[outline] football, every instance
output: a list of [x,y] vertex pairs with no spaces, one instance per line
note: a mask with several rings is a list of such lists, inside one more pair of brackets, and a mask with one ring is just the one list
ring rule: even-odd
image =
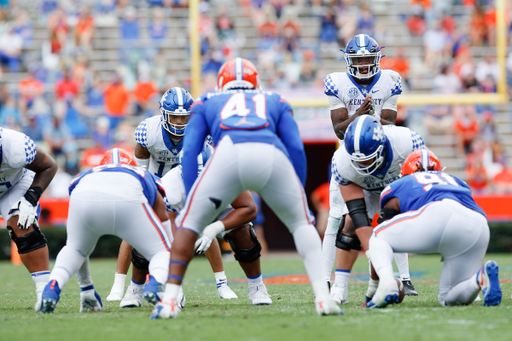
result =
[[395,278],[397,282],[399,290],[399,298],[398,303],[401,303],[403,300],[405,296],[405,291],[404,286],[402,282],[399,278]]

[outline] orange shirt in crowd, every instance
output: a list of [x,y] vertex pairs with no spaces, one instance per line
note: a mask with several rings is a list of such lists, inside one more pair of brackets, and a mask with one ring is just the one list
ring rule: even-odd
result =
[[143,102],[148,101],[151,96],[155,93],[157,92],[157,88],[155,86],[152,81],[145,82],[137,81],[137,82],[133,91],[133,93],[135,97],[138,101]]
[[456,134],[460,134],[464,136],[463,137],[465,143],[470,142],[472,138],[480,132],[480,127],[477,121],[472,119],[469,125],[464,125],[459,118],[455,121],[455,125],[454,129]]
[[411,0],[410,3],[411,7],[413,5],[420,5],[422,8],[427,9],[431,8],[432,6],[431,0]]
[[88,16],[85,18],[79,18],[78,23],[77,21],[76,29],[78,33],[80,35],[87,31],[92,30],[94,26],[94,20],[92,16]]
[[79,87],[77,83],[71,80],[61,79],[56,84],[55,88],[55,92],[57,96],[57,98],[61,99],[65,97],[69,96],[73,98],[77,96],[79,92]]
[[19,82],[19,91],[23,99],[30,101],[34,99],[38,96],[42,94],[44,90],[44,86],[42,82],[40,80],[30,77],[25,79],[24,79]]
[[506,168],[505,167],[502,171],[494,176],[493,181],[494,185],[499,188],[508,190],[512,189],[512,169]]
[[466,170],[467,178],[467,183],[472,189],[477,190],[482,190],[486,188],[488,184],[486,169],[480,166],[478,167],[474,167],[470,165]]
[[128,105],[129,97],[129,93],[127,89],[120,83],[118,84],[112,84],[106,89],[105,94],[105,105],[108,113],[113,116],[122,116],[126,115],[126,110]]

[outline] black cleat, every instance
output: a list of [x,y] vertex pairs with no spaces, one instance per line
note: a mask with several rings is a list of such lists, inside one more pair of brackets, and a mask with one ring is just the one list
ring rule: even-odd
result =
[[411,281],[409,280],[403,280],[402,282],[404,286],[405,295],[408,296],[418,296],[419,294],[415,289]]

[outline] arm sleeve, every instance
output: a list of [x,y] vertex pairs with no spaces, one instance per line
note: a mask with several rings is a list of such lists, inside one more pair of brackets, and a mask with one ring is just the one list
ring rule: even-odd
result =
[[149,163],[150,158],[146,159],[140,159],[136,157],[134,157],[134,159],[138,167],[141,167],[145,169],[148,169]]
[[286,111],[282,116],[277,127],[277,134],[287,149],[292,163],[297,174],[303,186],[305,185],[307,171],[305,151],[304,150],[304,146],[301,139],[297,125],[292,115],[291,111]]
[[142,121],[137,127],[135,131],[135,139],[138,144],[147,149],[148,142],[147,139],[147,120]]
[[390,185],[387,185],[381,193],[379,202],[380,208],[383,208],[386,203],[393,197],[394,197],[394,194]]
[[23,134],[18,132],[13,131],[8,134],[4,134],[2,141],[3,149],[2,147],[4,161],[12,168],[20,168],[25,167],[33,162],[35,158],[37,152],[36,147],[32,139],[27,136]]
[[183,148],[183,156],[181,160],[182,165],[183,177],[187,196],[198,175],[198,161],[197,159],[203,148],[204,140],[208,132],[207,124],[202,114],[195,113],[190,119],[184,139]]
[[330,106],[330,110],[333,110],[346,107],[342,100],[338,97],[340,93],[340,92],[333,80],[331,74],[328,74],[324,80],[324,94],[328,96]]

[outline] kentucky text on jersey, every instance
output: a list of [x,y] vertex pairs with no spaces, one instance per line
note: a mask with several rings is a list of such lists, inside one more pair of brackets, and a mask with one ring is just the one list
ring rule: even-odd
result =
[[471,194],[471,190],[465,182],[453,176],[443,172],[418,172],[404,177],[392,183],[383,190],[380,200],[380,206],[383,207],[390,199],[395,197],[399,200],[401,212],[415,211],[429,203],[446,199],[451,199],[457,201],[468,208],[478,212],[485,216],[484,212],[475,202]]

